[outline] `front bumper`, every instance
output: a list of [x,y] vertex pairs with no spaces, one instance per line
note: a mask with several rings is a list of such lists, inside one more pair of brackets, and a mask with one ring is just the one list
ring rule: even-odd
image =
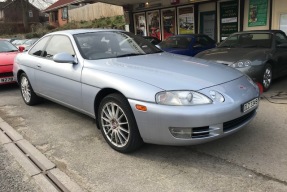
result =
[[[225,102],[221,103],[213,102],[212,104],[196,106],[171,106],[161,105],[154,103],[150,103],[129,99],[129,101],[136,119],[141,136],[145,143],[149,143],[165,145],[190,145],[202,143],[226,136],[242,128],[250,122],[255,117],[257,107],[244,113],[241,110],[241,105],[254,98],[258,98],[259,96],[258,88],[250,84],[246,79],[246,77],[240,77],[242,78],[221,85],[201,90],[200,92],[208,96],[210,90],[216,90],[225,96]],[[200,134],[200,138],[198,134],[193,134],[191,138],[183,139],[174,137],[168,129],[172,127],[187,128],[192,128],[193,132],[204,131],[204,134]],[[143,105],[147,107],[147,112],[138,111],[134,106],[137,104]]]
[[16,83],[16,79],[15,81],[13,74],[12,75],[9,73],[10,74],[6,73],[0,73],[0,85],[5,84]]
[[235,68],[238,70],[242,72],[247,75],[255,82],[261,83],[263,79],[264,65],[256,65],[258,66],[253,66],[242,68]]

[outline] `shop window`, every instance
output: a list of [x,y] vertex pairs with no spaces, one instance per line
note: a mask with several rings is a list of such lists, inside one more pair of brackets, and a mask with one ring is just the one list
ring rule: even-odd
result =
[[145,13],[138,13],[134,14],[134,24],[136,31],[135,29],[135,33],[136,35],[147,36],[146,23]]
[[194,32],[194,10],[193,6],[187,6],[183,7],[179,7],[178,10],[178,34],[193,34]]
[[165,39],[175,34],[176,31],[175,10],[176,9],[172,8],[170,9],[166,9],[161,11],[162,21],[162,39]]
[[148,32],[148,36],[152,36],[157,38],[161,40],[161,35],[160,24],[160,20],[159,11],[149,11],[151,12],[147,12],[147,24]]

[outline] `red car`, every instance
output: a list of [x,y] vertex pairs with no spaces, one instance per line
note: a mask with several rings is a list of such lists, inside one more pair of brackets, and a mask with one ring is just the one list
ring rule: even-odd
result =
[[14,83],[15,81],[13,77],[13,71],[12,73],[13,68],[13,64],[15,56],[19,53],[19,51],[20,49],[20,52],[24,51],[22,49],[24,48],[19,48],[19,50],[16,47],[6,40],[1,40],[0,38],[0,85],[10,83]]

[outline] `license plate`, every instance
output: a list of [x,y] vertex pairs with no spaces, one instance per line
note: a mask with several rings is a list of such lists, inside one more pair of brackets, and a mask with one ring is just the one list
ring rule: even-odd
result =
[[242,112],[245,112],[250,110],[258,106],[259,100],[260,99],[256,98],[244,104],[242,104]]
[[10,82],[14,81],[14,78],[12,77],[9,77],[5,78],[0,78],[0,83],[3,83]]

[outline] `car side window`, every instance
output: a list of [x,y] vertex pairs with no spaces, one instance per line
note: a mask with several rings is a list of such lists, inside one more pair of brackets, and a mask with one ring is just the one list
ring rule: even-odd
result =
[[213,43],[212,42],[212,41],[206,37],[204,36],[200,36],[196,38],[196,44],[199,44],[205,46]]
[[63,53],[64,52],[72,55],[73,57],[75,54],[75,53],[71,42],[69,38],[69,37],[62,35],[54,35],[49,42],[47,46],[43,56],[47,58],[51,58],[55,55],[59,53]]
[[283,43],[287,43],[287,39],[285,35],[284,37],[284,35],[280,33],[276,33],[275,36],[276,45],[279,45]]
[[35,45],[29,52],[30,55],[41,56],[43,52],[44,48],[51,36],[46,36],[48,37],[45,37],[42,39],[36,44]]

